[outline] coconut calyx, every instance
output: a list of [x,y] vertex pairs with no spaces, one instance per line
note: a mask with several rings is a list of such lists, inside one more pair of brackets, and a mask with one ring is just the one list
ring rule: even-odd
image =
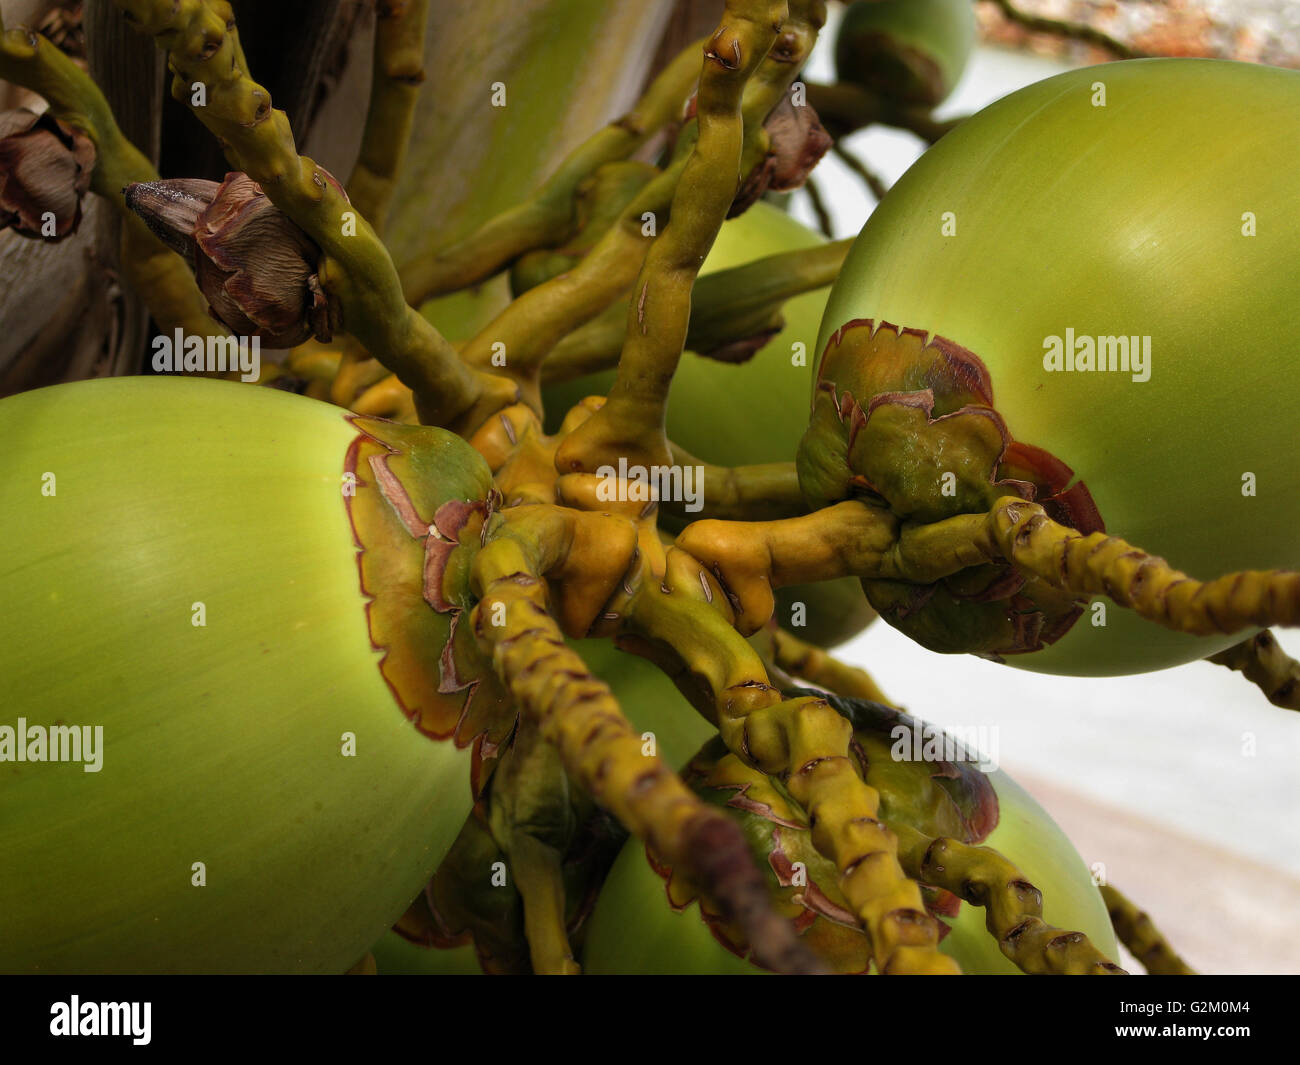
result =
[[[516,870],[503,882],[486,874],[494,868],[510,868],[509,856],[494,837],[485,803],[478,803],[471,812],[453,846],[422,893],[418,895],[392,929],[407,942],[428,949],[446,950],[472,944],[485,974],[520,975],[533,972]],[[570,829],[556,845],[561,854],[565,904],[565,932],[575,937],[594,907],[602,882],[628,835],[614,819],[593,804],[584,804]],[[565,795],[561,801],[567,806],[571,798]]]
[[516,719],[514,705],[478,649],[464,614],[473,604],[469,586],[470,568],[484,538],[487,522],[499,502],[487,464],[464,440],[444,430],[352,415],[348,419],[358,431],[343,463],[344,498],[356,545],[360,588],[369,599],[366,619],[372,645],[383,653],[377,666],[402,713],[432,740],[451,740],[459,747],[474,746],[474,786],[477,795],[486,779],[484,764],[508,737]]
[[[812,417],[796,458],[802,491],[813,508],[855,497],[889,510],[906,523],[928,524],[961,514],[986,513],[1001,496],[1014,495],[1041,504],[1052,519],[1085,534],[1105,530],[1104,522],[1087,487],[1066,463],[1042,448],[1015,439],[995,405],[991,375],[979,356],[953,341],[925,330],[858,318],[846,323],[831,336],[819,366]],[[1083,604],[1037,580],[1025,577],[1005,565],[987,564],[968,568],[932,584],[866,579],[862,585],[873,607],[892,625],[929,649],[944,653],[974,653],[994,658],[1038,650],[1060,639],[1082,614]]]

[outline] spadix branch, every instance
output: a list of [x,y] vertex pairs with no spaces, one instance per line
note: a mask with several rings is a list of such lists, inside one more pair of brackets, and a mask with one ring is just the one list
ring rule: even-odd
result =
[[1300,573],[1285,571],[1249,571],[1233,573],[1205,582],[1194,580],[1159,558],[1134,547],[1118,537],[1095,533],[1085,536],[1050,519],[1040,506],[1007,496],[997,502],[989,515],[989,530],[1000,555],[1019,569],[1082,599],[1102,595],[1167,628],[1196,635],[1229,634],[1251,626],[1300,625]]
[[1205,660],[1239,672],[1249,681],[1255,684],[1270,702],[1285,709],[1300,710],[1300,664],[1283,651],[1272,633],[1267,630],[1210,657]]
[[377,4],[370,96],[359,155],[347,187],[350,200],[359,213],[369,219],[377,234],[382,234],[393,192],[406,154],[421,85],[424,79],[423,48],[428,0],[385,1]]
[[708,566],[738,604],[736,626],[745,635],[756,631],[770,620],[774,607],[773,589],[783,586],[851,576],[904,580],[927,584],[967,567],[988,561],[992,550],[984,515],[963,515],[930,525],[902,529],[897,519],[886,510],[852,499],[800,517],[762,522],[694,521],[677,538],[677,545]]
[[1146,968],[1148,975],[1197,975],[1173,949],[1148,916],[1115,888],[1107,884],[1102,884],[1100,890],[1117,937],[1124,946]]
[[763,631],[770,645],[772,662],[780,670],[834,694],[850,698],[867,700],[889,706],[895,705],[865,670],[840,661],[819,647],[806,642],[778,626],[770,626]]
[[805,182],[803,189],[816,218],[818,231],[828,238],[833,238],[835,229],[834,221],[822,195],[817,180],[810,177]]
[[324,254],[319,269],[320,282],[338,308],[342,326],[415,392],[421,417],[431,424],[451,425],[462,421],[470,427],[514,396],[507,382],[481,376],[462,363],[454,349],[433,327],[404,302],[397,273],[384,246],[363,216],[351,206],[337,183],[311,160],[298,155],[286,114],[273,108],[268,91],[253,81],[243,63],[229,4],[221,0],[114,0],[140,29],[156,37],[169,56],[174,96],[188,104],[198,119],[219,138],[232,165],[259,182],[268,197],[314,240]]
[[676,549],[669,551],[670,589],[666,591],[653,581],[644,582],[629,605],[629,624],[637,633],[673,648],[693,676],[710,687],[720,734],[732,754],[781,781],[806,812],[817,851],[834,862],[840,874],[839,885],[867,935],[878,970],[883,973],[956,973],[957,965],[938,951],[939,922],[925,911],[919,887],[899,866],[895,834],[880,820],[880,794],[859,776],[850,753],[853,725],[822,699],[806,697],[787,700],[772,686],[757,652],[732,628],[709,594],[699,594],[709,586],[702,569],[696,585],[690,571],[699,568]]
[[880,124],[908,130],[931,144],[962,122],[965,116],[942,120],[935,119],[928,108],[917,105],[900,106],[887,101],[858,85],[846,82],[827,84],[809,82],[807,86],[807,98],[828,131],[838,139],[871,125]]
[[530,382],[537,377],[542,360],[564,336],[596,316],[626,290],[641,263],[648,240],[644,232],[644,216],[662,217],[685,162],[684,157],[650,182],[623,211],[616,222],[574,268],[524,292],[464,346],[464,358],[471,365],[489,369],[497,353],[504,353],[505,372],[520,382]]
[[841,142],[838,142],[832,146],[831,151],[866,185],[868,190],[877,202],[883,199],[888,190],[882,179],[869,168],[852,152]]
[[[693,150],[684,162],[673,192],[670,218],[647,252],[634,288],[618,374],[605,405],[560,448],[560,469],[591,470],[628,444],[628,458],[665,466],[670,458],[663,428],[667,392],[686,339],[693,286],[699,270],[736,195],[738,176],[742,173],[745,122],[741,107],[747,84],[763,64],[788,13],[785,3],[774,3],[738,18],[731,33],[726,23],[706,46],[696,101],[698,133]],[[771,74],[761,84],[775,84]]]
[[126,207],[123,189],[133,182],[157,181],[158,175],[151,163],[123,135],[104,96],[90,77],[43,36],[21,29],[6,32],[0,20],[0,77],[42,95],[56,118],[82,131],[95,144],[96,160],[90,188],[115,206],[122,219],[121,266],[132,288],[143,300],[163,334],[178,328],[190,335],[224,335],[227,331],[207,314],[207,304],[185,262],[156,238],[137,215]]
[[676,540],[679,546],[706,564],[737,602],[737,627],[746,634],[755,631],[771,617],[775,587],[847,576],[927,585],[973,565],[1004,562],[1081,601],[1102,595],[1163,627],[1195,635],[1229,634],[1252,626],[1300,625],[1300,574],[1288,571],[1245,571],[1201,583],[1115,536],[1097,532],[1086,536],[1049,518],[1041,506],[1010,495],[999,500],[987,514],[965,514],[928,524],[903,526],[889,511],[853,499],[802,517],[766,522],[698,521],[687,527]]
[[[809,971],[818,968],[789,925],[772,910],[764,879],[755,867],[740,828],[721,811],[706,805],[656,756],[644,754],[642,736],[626,721],[610,688],[592,674],[579,654],[566,644],[561,628],[548,608],[547,575],[561,576],[571,554],[606,560],[605,573],[582,567],[587,595],[576,592],[579,603],[568,611],[574,631],[585,633],[600,606],[615,589],[635,545],[636,531],[631,522],[549,506],[514,507],[495,518],[488,542],[473,563],[472,586],[479,599],[473,614],[474,633],[522,711],[536,722],[543,738],[557,747],[569,775],[633,833],[665,857],[691,871],[703,890],[718,902],[730,918],[742,924],[758,957],[780,971]],[[581,582],[563,581],[567,595]]]
[[684,500],[673,498],[662,500],[660,506],[663,512],[686,518],[751,521],[776,520],[804,514],[807,510],[793,463],[771,463],[734,467],[717,466],[704,463],[670,441],[669,445],[673,469],[695,468],[698,472],[702,510],[691,514]]
[[[697,278],[692,296],[685,349],[706,355],[755,336],[765,335],[781,327],[780,306],[788,299],[832,284],[841,269],[851,241],[845,240],[775,254]],[[630,300],[614,303],[598,316],[557,343],[542,365],[542,383],[546,386],[617,367],[625,336]]]
[[331,382],[330,393],[331,401],[337,405],[350,407],[353,399],[388,375],[385,367],[376,360],[370,358],[348,337],[340,346],[340,357],[335,376]]
[[[700,123],[694,120],[683,129],[672,163],[642,189],[590,252],[571,270],[525,292],[465,346],[463,354],[469,364],[485,369],[492,366],[495,354],[504,353],[505,373],[522,385],[529,400],[538,404],[540,366],[562,338],[592,319],[627,291],[642,268],[650,241],[645,218],[653,217],[656,231],[662,234],[669,225],[679,183],[693,156]],[[742,148],[727,170],[734,169],[728,203],[737,191],[739,177],[760,164],[769,151],[769,137],[762,123],[784,95],[812,45],[821,22],[811,19],[824,5],[800,0],[778,36],[777,47],[761,57],[758,67],[748,66],[753,78],[734,78],[731,88],[741,94]]]
[[687,46],[654,80],[633,109],[577,147],[530,199],[499,214],[467,236],[429,256],[404,264],[400,271],[409,301],[417,306],[429,298],[478,283],[495,274],[528,250],[556,245],[566,237],[572,225],[579,186],[605,163],[629,157],[653,134],[676,119],[698,75],[701,40]]
[[909,874],[928,884],[946,889],[971,904],[985,908],[986,929],[995,937],[1004,955],[1027,974],[1121,975],[1125,972],[1102,955],[1082,933],[1061,930],[1046,923],[1042,917],[1042,894],[1016,867],[992,848],[968,845],[952,839],[931,838],[904,824],[897,827],[899,857]]
[[[841,241],[777,254],[704,276],[696,281],[686,345],[690,351],[710,351],[767,335],[781,326],[780,306],[787,299],[829,285],[837,275],[851,242]],[[558,342],[542,364],[541,379],[544,386],[616,367],[626,329],[627,301],[612,304],[596,317]],[[407,410],[411,405],[409,393],[402,399],[403,386],[397,379],[365,380],[361,391],[346,391],[353,379],[336,379],[333,401],[362,412],[387,416],[386,410]],[[777,496],[778,510],[764,513],[733,509],[747,498],[767,499],[767,489],[736,494],[727,486],[719,498],[710,487],[708,516],[756,519],[784,516],[805,511],[797,484],[783,484]],[[331,365],[341,373],[337,349],[327,364],[319,354],[292,356],[303,365],[293,372],[316,379]],[[711,486],[730,482],[731,472],[707,466]],[[359,365],[348,372],[361,375],[366,371]]]
[[364,391],[349,405],[356,413],[387,418],[393,420],[407,422],[414,422],[418,420],[411,391],[393,375],[389,375]]

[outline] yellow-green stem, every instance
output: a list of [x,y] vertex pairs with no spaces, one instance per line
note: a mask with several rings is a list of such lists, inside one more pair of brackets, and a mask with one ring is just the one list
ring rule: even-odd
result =
[[376,14],[371,91],[359,155],[347,187],[350,201],[363,216],[368,217],[377,234],[382,234],[393,193],[406,153],[420,90],[424,80],[423,47],[428,0],[378,0]]

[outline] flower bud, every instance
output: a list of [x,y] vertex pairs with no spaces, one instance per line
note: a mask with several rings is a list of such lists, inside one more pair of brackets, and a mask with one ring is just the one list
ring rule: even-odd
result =
[[788,92],[764,122],[769,139],[768,153],[744,180],[730,211],[729,218],[741,214],[767,191],[786,192],[801,187],[813,169],[833,143],[812,106],[806,102],[796,105]]
[[832,139],[823,126],[814,108],[806,102],[798,105],[794,104],[792,95],[788,93],[764,123],[770,138],[768,160],[771,165],[771,178],[769,188],[779,192],[790,191],[803,185],[809,174],[833,144]]
[[238,335],[255,336],[275,348],[290,348],[312,337],[329,342],[333,333],[329,302],[316,274],[321,249],[286,215],[278,209],[247,174],[230,172],[221,184],[192,178],[133,184],[126,189],[126,202],[165,244],[191,261],[201,290],[209,302],[212,315]]
[[47,113],[38,115],[25,108],[0,112],[0,229],[11,228],[23,237],[59,241],[76,231],[82,217],[81,200],[89,187],[96,157],[95,145],[84,133],[63,124]]

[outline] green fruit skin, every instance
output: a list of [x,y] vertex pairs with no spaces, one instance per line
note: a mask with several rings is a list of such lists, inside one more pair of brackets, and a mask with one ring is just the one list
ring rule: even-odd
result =
[[[0,510],[11,516],[0,579],[6,604],[0,662],[9,686],[0,723],[102,725],[103,769],[87,774],[79,764],[0,761],[0,972],[343,972],[395,921],[449,848],[471,806],[468,753],[424,736],[403,716],[378,671],[379,652],[371,648],[352,532],[341,491],[345,451],[357,434],[337,408],[284,393],[213,381],[122,378],[44,388],[0,402],[0,433],[7,444]],[[460,469],[447,469],[449,496],[474,499],[491,484],[486,468],[466,446]],[[57,495],[40,494],[45,473],[57,476]],[[191,886],[195,862],[205,863],[206,886]],[[190,624],[195,602],[205,606],[206,626]],[[348,732],[355,734],[355,757],[340,753]]]
[[[764,972],[718,943],[700,915],[697,901],[678,913],[667,902],[665,882],[647,861],[644,844],[634,838],[625,845],[608,876],[587,925],[582,964],[587,974],[655,974],[664,975],[757,974]],[[1049,815],[1004,772],[998,769],[989,775],[999,801],[999,822],[984,842],[1012,861],[1043,892],[1045,920],[1059,928],[1084,932],[1100,951],[1114,961],[1118,951],[1105,906],[1081,857]],[[956,920],[945,920],[953,930],[941,941],[941,950],[958,961],[966,974],[1019,973],[984,927],[984,909],[963,902]],[[627,713],[639,725],[680,699],[670,681],[659,673],[628,679],[614,689]],[[639,719],[630,708],[644,708]]]
[[[1201,580],[1244,569],[1294,568],[1299,564],[1300,474],[1291,440],[1297,394],[1292,368],[1300,352],[1300,274],[1293,265],[1300,232],[1294,177],[1300,170],[1300,73],[1218,60],[1159,59],[1115,63],[1069,72],[1027,87],[995,103],[943,138],[906,173],[868,220],[831,292],[818,341],[819,356],[836,328],[853,319],[868,318],[931,331],[975,352],[990,370],[996,405],[1015,439],[1046,449],[1070,466],[1091,491],[1108,530]],[[1008,665],[1046,673],[1120,676],[1204,658],[1250,634],[1200,638],[1163,629],[1111,604],[1104,626],[1093,626],[1087,613],[1059,642],[1033,654],[1008,656]],[[1046,372],[1043,341],[1069,328],[1078,336],[1143,335],[1152,337],[1151,376],[1145,383],[1118,372]],[[1242,496],[1245,472],[1256,474],[1259,499]],[[1259,219],[1256,236],[1242,235],[1246,210]],[[1105,84],[1106,107],[1094,107],[1095,83]],[[955,220],[956,235],[943,235],[944,212]]]
[[[877,616],[864,594],[860,582],[855,578],[841,578],[816,584],[793,585],[775,589],[776,607],[775,616],[779,624],[801,639],[824,649],[830,649],[847,642],[867,628]],[[802,614],[796,611],[797,604],[803,604]],[[803,625],[793,623],[801,616]]]
[[[904,103],[915,103],[933,107],[945,100],[962,76],[975,45],[976,25],[972,4],[966,0],[883,0],[873,3],[854,3],[847,9],[837,32],[835,48],[836,69],[839,80],[861,84]],[[936,80],[932,80],[913,68],[900,53],[911,53],[913,64],[919,59]]]
[[[807,410],[790,398],[807,394],[828,287],[795,296],[783,305],[784,329],[744,364],[728,364],[687,352],[683,356],[672,383],[666,425],[670,439],[704,462],[726,466],[792,461],[807,422]],[[704,274],[739,266],[763,257],[823,243],[824,239],[770,204],[760,201],[739,217],[724,223],[700,273]],[[803,585],[780,590],[778,620],[789,627],[791,603],[805,603],[805,627],[790,628],[802,639],[830,648],[859,634],[875,617],[856,579],[846,578],[821,585]],[[546,388],[544,396],[549,424],[557,425],[564,412],[588,395],[606,395],[616,374],[613,370]],[[804,346],[804,365],[792,364],[796,343]]]

